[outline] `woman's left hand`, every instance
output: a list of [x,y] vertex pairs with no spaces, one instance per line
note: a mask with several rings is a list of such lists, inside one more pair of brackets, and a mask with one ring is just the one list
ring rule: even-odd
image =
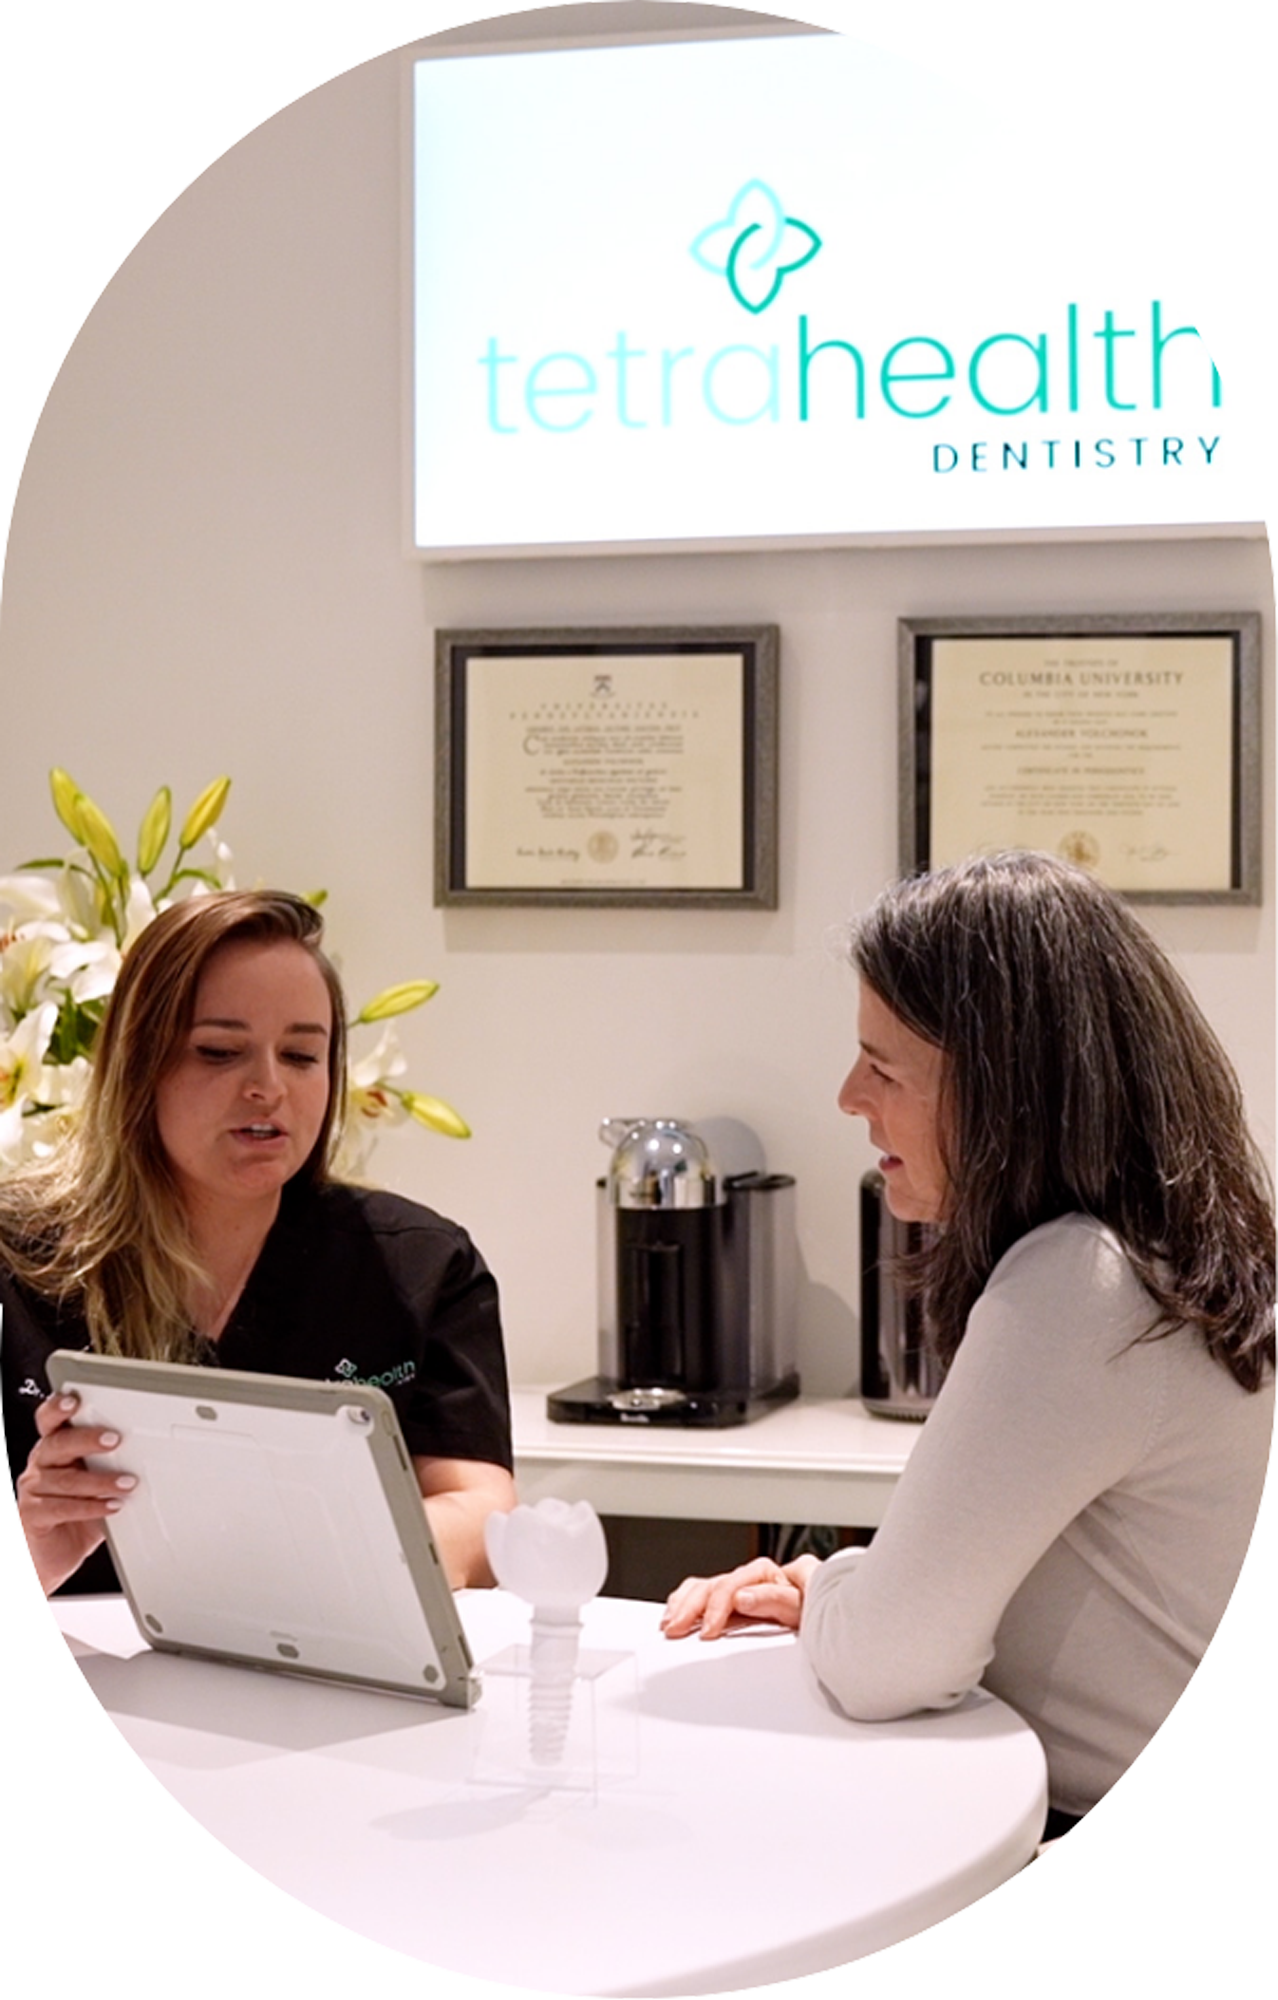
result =
[[771,1622],[793,1630],[798,1628],[808,1579],[819,1564],[817,1557],[804,1554],[783,1567],[764,1557],[713,1578],[690,1577],[669,1596],[660,1626],[668,1638],[687,1636],[699,1627],[701,1639],[718,1639],[729,1627],[746,1622]]

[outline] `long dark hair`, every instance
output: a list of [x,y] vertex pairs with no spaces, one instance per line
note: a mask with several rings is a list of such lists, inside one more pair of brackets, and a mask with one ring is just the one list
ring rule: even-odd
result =
[[31,1288],[82,1311],[95,1349],[149,1358],[183,1359],[193,1350],[186,1299],[202,1279],[178,1185],[159,1134],[156,1105],[157,1085],[177,1061],[192,1020],[200,977],[220,948],[248,940],[298,944],[313,957],[332,999],[328,1106],[317,1142],[295,1179],[319,1184],[326,1179],[334,1134],[340,1130],[345,1084],[345,1006],[338,976],[321,949],[323,922],[316,908],[286,892],[255,890],[192,896],[161,913],[140,933],[125,957],[97,1037],[85,1103],[77,1127],[49,1161],[26,1170],[0,1187],[0,1242],[7,1265]]
[[1240,1088],[1229,1061],[1180,977],[1122,899],[1084,872],[1044,854],[1010,851],[906,880],[888,889],[853,927],[849,949],[859,975],[908,1027],[943,1051],[941,1152],[953,1194],[943,1225],[907,1274],[921,1291],[931,1335],[944,1360],[954,1356],[972,1306],[999,1259],[1019,1237],[1056,1216],[1080,1211],[1112,1227],[1157,1310],[1148,1337],[1197,1328],[1211,1353],[1248,1390],[1258,1389],[1273,1363],[1274,1229],[1269,1175],[1246,1123]]

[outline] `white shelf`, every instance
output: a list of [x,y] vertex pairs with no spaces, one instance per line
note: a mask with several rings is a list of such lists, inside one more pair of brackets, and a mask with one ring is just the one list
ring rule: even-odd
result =
[[590,1500],[600,1513],[687,1519],[822,1524],[845,1527],[876,1527],[922,1426],[915,1422],[871,1415],[858,1399],[799,1399],[746,1424],[721,1430],[683,1430],[660,1426],[552,1423],[545,1414],[549,1387],[531,1386],[512,1389],[516,1477],[521,1499],[531,1503],[544,1496]]

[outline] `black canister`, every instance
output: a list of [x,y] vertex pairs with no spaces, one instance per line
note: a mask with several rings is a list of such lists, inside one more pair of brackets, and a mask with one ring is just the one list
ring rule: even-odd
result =
[[863,1175],[860,1188],[861,1226],[861,1398],[867,1409],[880,1416],[920,1420],[929,1413],[941,1384],[941,1365],[925,1338],[919,1303],[905,1293],[897,1268],[901,1259],[925,1247],[928,1235],[923,1225],[904,1222],[893,1216],[884,1197],[884,1176],[875,1169]]

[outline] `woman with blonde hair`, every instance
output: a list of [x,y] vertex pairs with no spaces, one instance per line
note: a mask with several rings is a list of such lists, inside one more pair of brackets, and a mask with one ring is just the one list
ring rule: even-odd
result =
[[870,1547],[686,1581],[668,1600],[664,1630],[715,1639],[735,1617],[767,1618],[794,1627],[822,1685],[848,1715],[868,1722],[956,1704],[981,1682],[1031,1722],[1047,1751],[1053,1832],[1063,1831],[1105,1794],[1167,1716],[1203,1655],[1237,1578],[1258,1508],[1272,1428],[1274,1240],[1270,1191],[1228,1060],[1178,975],[1124,902],[1086,874],[1042,854],[1007,853],[905,881],[887,890],[852,930],[851,959],[860,976],[860,1054],[839,1095],[841,1109],[867,1120],[894,1215],[930,1226],[931,1244],[904,1270],[948,1373]]
[[482,1544],[487,1513],[514,1505],[507,1386],[495,1283],[464,1231],[424,1206],[332,1180],[328,1165],[344,1106],[344,1007],[339,978],[321,948],[322,920],[312,905],[279,891],[226,892],[185,900],[156,917],[127,953],[99,1033],[87,1101],[77,1130],[53,1158],[0,1186],[0,1352],[6,1437],[24,1534],[45,1590],[116,1588],[104,1542],[106,1518],[126,1505],[135,1480],[127,1468],[89,1469],[85,1457],[112,1456],[120,1438],[76,1423],[74,1397],[51,1397],[44,1365],[57,1347],[324,1379],[376,1382],[394,1399],[442,1557],[453,1586],[490,1581]]

